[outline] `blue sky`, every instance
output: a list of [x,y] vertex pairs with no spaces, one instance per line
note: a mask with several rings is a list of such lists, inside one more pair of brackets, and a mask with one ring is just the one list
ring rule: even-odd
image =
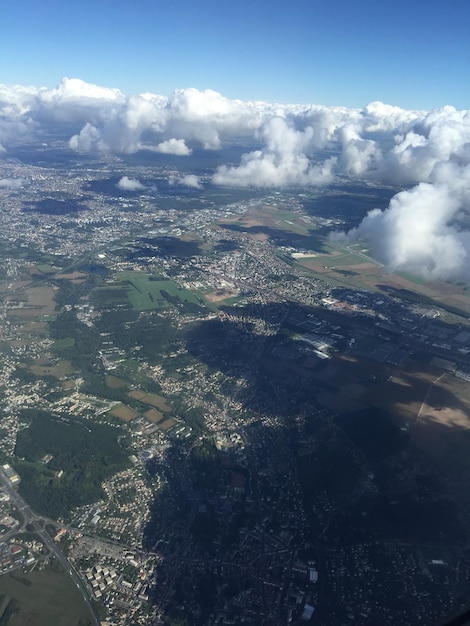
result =
[[398,0],[381,3],[376,0],[271,0],[203,1],[117,0],[6,0],[2,9],[1,66],[0,82],[54,86],[65,76],[78,78],[101,85],[120,88],[125,93],[153,92],[167,95],[176,88],[194,87],[214,89],[231,98],[358,107],[377,100],[407,108],[426,109],[449,104],[461,109],[470,108],[470,83],[467,78],[470,55],[470,2],[466,0]]

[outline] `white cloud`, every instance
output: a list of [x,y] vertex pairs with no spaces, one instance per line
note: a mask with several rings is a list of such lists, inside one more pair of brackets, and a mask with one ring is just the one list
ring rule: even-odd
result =
[[17,118],[28,113],[33,107],[40,89],[35,87],[18,85],[10,86],[0,84],[0,114],[4,119],[9,118]]
[[199,178],[195,175],[186,175],[175,181],[178,183],[177,184],[197,189],[202,189],[203,187],[202,183],[201,183]]
[[201,91],[193,88],[175,90],[169,97],[166,105],[167,121],[167,132],[171,137],[183,138],[187,141],[199,143],[204,149],[215,149],[220,147],[223,139],[238,136],[252,136],[253,132],[262,124],[263,118],[267,105],[262,103],[244,102],[237,100],[229,100],[214,90],[207,90]]
[[371,242],[374,256],[385,263],[390,271],[405,270],[428,280],[468,277],[468,261],[470,257],[470,232],[462,230],[459,220],[461,205],[458,197],[448,185],[421,183],[411,190],[398,193],[391,201],[388,209],[384,211],[377,209],[370,211],[358,227],[347,234],[349,239],[366,239]]
[[362,138],[358,127],[351,124],[343,126],[340,132],[340,136],[342,145],[342,164],[347,173],[356,176],[364,176],[376,169],[378,163],[381,159],[381,153],[376,141]]
[[127,176],[123,176],[117,184],[117,187],[122,190],[131,191],[137,191],[142,190],[146,188],[138,179],[132,179]]
[[125,105],[128,98],[117,89],[111,89],[84,82],[79,79],[64,78],[55,89],[40,88],[31,104],[29,114],[34,121],[41,123],[67,124],[79,128],[87,123],[96,126],[104,124],[106,120],[118,110]]
[[337,159],[331,158],[318,165],[314,163],[307,157],[314,134],[314,130],[310,125],[302,131],[295,130],[284,118],[276,117],[267,122],[261,132],[266,144],[264,150],[257,150],[244,155],[238,167],[220,166],[213,177],[213,183],[220,185],[242,187],[248,186],[265,187],[277,187],[297,185],[321,185],[333,181],[332,169]]
[[[377,180],[402,184],[417,184],[412,189],[396,194],[385,211],[376,210],[369,213],[357,228],[347,234],[349,238],[362,237],[369,240],[376,254],[392,270],[406,270],[427,279],[448,278],[469,278],[470,240],[468,213],[470,206],[470,115],[468,111],[457,111],[452,107],[443,107],[426,114],[402,135],[397,135],[393,146],[387,151],[372,151],[370,155],[358,153],[352,160],[359,173]],[[342,152],[351,150],[355,143],[346,142]]]
[[[127,97],[121,97],[120,92],[105,95],[100,100],[74,96],[73,101],[77,120],[79,116],[78,104],[89,107],[90,115],[81,131],[70,139],[71,149],[91,151],[132,153],[142,149],[171,152],[173,154],[188,154],[187,142],[197,143],[206,149],[220,148],[222,139],[237,136],[251,136],[261,123],[263,105],[229,100],[211,90],[201,91],[191,88],[176,91],[167,98],[149,93]],[[90,126],[93,126],[92,139],[90,143]],[[70,112],[72,103],[68,101],[67,105]]]
[[192,150],[188,148],[184,140],[185,139],[177,139],[173,138],[168,140],[167,140],[160,143],[155,147],[155,151],[166,154],[170,154],[183,156],[187,156],[192,154]]
[[360,118],[363,120],[363,127],[366,132],[403,132],[403,129],[409,128],[416,122],[422,119],[426,115],[426,111],[408,111],[401,108],[383,103],[379,101],[375,101],[368,104],[361,112]]
[[23,178],[2,178],[4,179],[0,179],[0,189],[8,189],[15,190],[20,189],[23,185],[25,181]]
[[[69,144],[72,149],[82,151],[93,151],[117,153],[133,153],[142,148],[141,137],[145,131],[160,132],[164,127],[164,111],[153,101],[147,97],[132,96],[118,106],[110,106],[108,102],[100,113],[100,118],[97,123],[87,122],[78,135],[74,135],[70,140]],[[158,97],[155,102],[159,102]]]
[[75,100],[80,102],[87,101],[103,101],[122,102],[124,98],[123,94],[117,89],[104,87],[95,85],[76,78],[64,78],[58,86],[51,90],[40,90],[40,96],[41,100],[46,103],[70,102]]
[[100,149],[101,143],[100,134],[94,125],[87,123],[82,129],[78,135],[74,135],[69,141],[69,145],[73,150],[86,152],[91,151],[94,147]]

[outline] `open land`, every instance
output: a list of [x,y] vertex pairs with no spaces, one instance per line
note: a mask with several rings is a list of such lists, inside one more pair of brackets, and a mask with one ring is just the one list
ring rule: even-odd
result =
[[332,242],[328,243],[330,254],[316,254],[315,256],[298,259],[300,263],[322,279],[333,284],[346,285],[381,292],[388,291],[393,293],[404,291],[414,295],[415,300],[419,302],[419,295],[424,297],[423,301],[433,302],[438,306],[444,303],[467,314],[470,313],[469,287],[464,284],[454,284],[437,281],[433,283],[425,282],[404,274],[392,274],[385,271],[384,267],[369,256],[370,252],[362,243],[350,245],[344,248],[335,246]]
[[7,626],[63,626],[83,626],[90,624],[88,613],[84,606],[80,595],[75,586],[64,571],[55,571],[49,568],[24,574],[13,573],[4,575],[0,579],[0,594],[3,600],[0,619]]

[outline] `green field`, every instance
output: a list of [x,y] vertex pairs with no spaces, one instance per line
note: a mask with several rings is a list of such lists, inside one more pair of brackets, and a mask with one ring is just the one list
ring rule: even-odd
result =
[[0,577],[0,593],[2,597],[0,623],[4,626],[88,626],[91,622],[87,608],[73,583],[66,573],[51,568],[47,568],[42,571],[35,571],[25,574],[19,570]]
[[52,267],[51,265],[47,264],[43,263],[45,264],[39,264],[37,267],[38,270],[44,274],[53,273],[57,271],[57,268]]
[[398,271],[397,270],[396,275],[401,277],[408,281],[417,285],[425,285],[427,281],[424,279],[406,272]]
[[190,309],[201,306],[201,299],[189,291],[179,287],[174,281],[167,279],[161,279],[144,272],[126,272],[119,275],[114,284],[97,288],[91,293],[91,298],[96,307],[104,308],[119,305],[131,308],[138,312],[169,308],[173,306]]
[[121,286],[126,286],[129,300],[133,308],[138,311],[142,311],[168,307],[174,305],[178,301],[183,304],[187,303],[198,305],[199,303],[195,295],[188,291],[179,287],[176,283],[170,280],[162,279],[164,280],[156,279],[147,273],[139,272],[123,273],[119,278]]
[[61,348],[68,348],[73,346],[75,342],[75,340],[71,337],[68,337],[54,341],[54,348],[60,349]]

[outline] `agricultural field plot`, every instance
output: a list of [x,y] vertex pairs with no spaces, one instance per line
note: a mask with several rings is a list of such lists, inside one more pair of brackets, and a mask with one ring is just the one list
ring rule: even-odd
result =
[[24,335],[29,334],[39,334],[41,335],[46,333],[48,327],[47,322],[43,321],[31,321],[22,325],[21,330]]
[[135,273],[126,273],[119,277],[120,284],[127,289],[128,298],[133,308],[138,311],[151,310],[170,306],[166,299],[161,294],[161,289],[173,291],[176,287],[172,281],[158,280],[152,282],[151,276],[147,274],[134,272]]
[[44,571],[34,571],[27,574],[21,573],[4,575],[0,577],[0,593],[3,598],[0,608],[0,623],[9,626],[86,626],[91,623],[87,608],[75,586],[65,572],[59,572],[47,567]]
[[403,364],[400,368],[363,359],[354,359],[347,355],[333,359],[318,376],[318,380],[335,387],[337,391],[320,391],[316,397],[318,402],[337,413],[340,421],[356,412],[371,411],[369,428],[380,425],[386,419],[396,430],[400,428],[406,433],[411,449],[429,459],[438,474],[453,494],[469,502],[468,486],[470,479],[470,458],[467,451],[470,441],[470,388],[468,383],[439,368],[410,360]]
[[[295,258],[298,263],[330,284],[337,285],[366,288],[372,290],[377,290],[380,283],[386,283],[390,278],[382,264],[376,261],[368,255],[368,250],[365,245],[353,245],[343,248],[335,247],[329,243],[325,247],[325,252],[311,257],[304,256]],[[412,283],[403,278],[404,283],[410,288]]]
[[75,272],[69,273],[58,274],[54,277],[58,280],[69,280],[75,284],[81,284],[86,280],[88,275],[85,273],[77,271],[73,271]]
[[152,423],[156,424],[164,419],[164,414],[154,408],[151,408],[142,415],[146,418],[146,419]]
[[[57,270],[57,268],[49,264],[45,263],[42,263],[37,265],[35,269],[41,274],[54,274]],[[32,275],[36,275],[36,273],[33,269]]]
[[157,394],[144,392],[137,390],[135,390],[128,393],[129,397],[142,403],[150,405],[157,408],[161,411],[166,413],[171,412],[171,408],[163,397]]
[[90,301],[97,309],[105,309],[113,307],[117,307],[132,308],[128,296],[128,291],[119,284],[114,284],[112,285],[104,286],[96,288],[90,293]]
[[170,428],[176,424],[176,420],[172,419],[173,418],[169,418],[164,421],[159,423],[158,424],[158,428],[163,431],[165,432],[169,430]]
[[110,410],[109,414],[125,422],[131,421],[138,416],[138,413],[131,408],[123,404],[120,404]]
[[316,395],[316,400],[324,407],[338,414],[347,413],[351,411],[358,411],[364,408],[363,404],[356,402],[350,398],[327,391],[322,391]]
[[352,402],[355,409],[359,406],[371,406],[391,413],[407,423],[416,420],[422,403],[425,398],[429,388],[442,372],[438,368],[409,361],[400,367],[380,363],[367,359],[360,359],[344,355],[331,360],[326,369],[317,376],[319,380],[335,386],[337,390],[336,394],[323,392],[318,399],[326,401],[329,408],[333,408],[339,412],[349,411]]
[[39,287],[31,287],[25,290],[27,297],[28,306],[42,307],[44,314],[55,312],[56,303],[54,297],[56,290],[53,286],[47,285],[43,285]]
[[429,382],[427,391],[418,411],[416,423],[420,426],[432,423],[437,426],[441,426],[448,429],[463,430],[469,431],[470,437],[470,391],[468,382],[457,378],[448,372],[441,373]]
[[327,367],[317,375],[318,379],[327,383],[340,387],[353,383],[363,384],[365,389],[371,384],[375,384],[375,381],[389,377],[391,373],[391,369],[389,366],[377,363],[367,359],[359,359],[351,355],[336,356],[329,361]]
[[428,389],[439,373],[425,369],[423,371],[404,368],[394,370],[389,379],[366,391],[361,397],[361,402],[389,411],[407,422],[413,421],[417,418],[422,402],[426,396]]
[[10,319],[17,323],[21,324],[25,320],[29,321],[34,319],[41,315],[42,315],[42,307],[32,307],[26,306],[15,308],[13,307],[8,309],[8,315]]
[[458,398],[460,402],[464,403],[467,407],[467,412],[470,417],[470,386],[468,382],[453,376],[447,375],[441,379],[435,389],[441,389],[451,395]]
[[18,292],[4,295],[4,301],[8,303],[7,308],[7,315],[10,319],[18,321],[23,326],[36,322],[40,322],[50,318],[56,315],[56,303],[54,298],[57,288],[47,284],[36,287],[30,287],[22,289]]
[[73,337],[64,337],[66,338],[58,339],[54,341],[53,348],[61,350],[59,349],[69,348],[75,345],[75,341]]
[[66,360],[61,360],[56,363],[52,363],[46,359],[37,359],[34,363],[29,366],[29,371],[38,377],[45,376],[52,376],[60,380],[72,375],[75,371],[75,369],[70,361]]
[[30,284],[30,280],[17,280],[11,281],[13,280],[6,278],[8,279],[0,280],[0,294],[4,295],[8,298],[9,297],[14,295],[10,292],[17,292],[23,289]]
[[112,375],[106,375],[105,378],[105,382],[106,386],[112,389],[117,389],[121,388],[126,387],[128,383],[124,380],[116,376]]

